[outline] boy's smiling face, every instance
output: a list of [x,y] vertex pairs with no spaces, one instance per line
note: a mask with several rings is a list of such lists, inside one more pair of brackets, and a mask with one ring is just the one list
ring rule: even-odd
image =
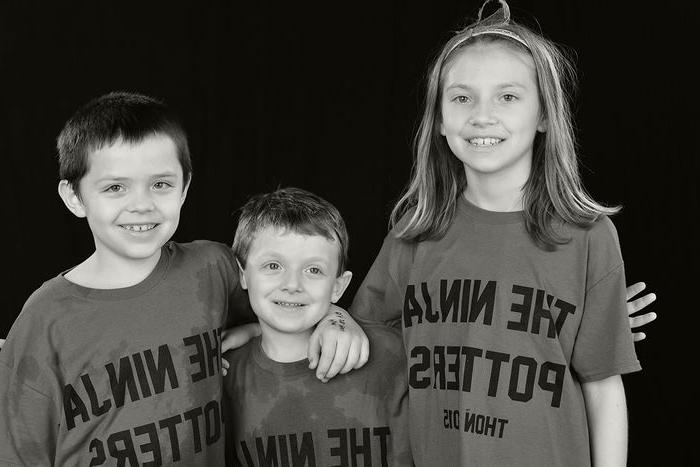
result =
[[92,152],[89,156],[89,170],[79,183],[80,196],[70,190],[71,210],[78,216],[87,218],[95,241],[96,253],[102,261],[147,260],[159,257],[161,246],[170,239],[178,226],[180,210],[186,196],[187,189],[175,145],[170,137],[163,135],[155,135],[133,144],[118,141],[114,144]]
[[247,289],[251,306],[258,317],[263,331],[263,336],[280,333],[307,336],[328,311],[330,303],[338,300],[348,284],[352,274],[347,270],[338,277],[338,241],[332,241],[320,235],[304,235],[291,231],[273,227],[268,227],[256,233],[249,250],[245,266],[241,273],[242,288]]

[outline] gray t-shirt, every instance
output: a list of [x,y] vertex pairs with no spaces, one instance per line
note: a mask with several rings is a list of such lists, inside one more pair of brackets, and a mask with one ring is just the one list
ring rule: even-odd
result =
[[261,349],[260,337],[225,355],[232,366],[224,379],[227,465],[240,466],[322,466],[341,465],[412,466],[409,448],[408,429],[407,387],[404,355],[398,330],[383,326],[369,326],[365,329],[371,345],[370,361],[363,367],[335,377],[325,384],[317,380],[314,371],[309,369],[307,360],[290,363],[278,363],[268,358]]
[[142,282],[131,287],[108,290],[91,289],[71,283],[61,275],[48,281],[31,296],[13,326],[0,355],[0,465],[168,465],[207,466],[224,465],[224,430],[221,411],[220,336],[230,298],[238,279],[230,247],[212,242],[201,241],[185,244],[169,243],[163,247],[160,260],[152,273]]
[[528,235],[521,212],[503,213],[485,211],[461,199],[455,219],[443,239],[411,243],[397,240],[391,231],[353,302],[351,313],[362,322],[388,322],[402,327],[408,367],[410,410],[411,445],[416,465],[485,466],[508,465],[539,466],[590,466],[589,438],[581,383],[639,370],[626,313],[624,268],[616,232],[610,220],[603,216],[588,229],[559,224],[556,229],[571,241],[550,252],[537,247]]

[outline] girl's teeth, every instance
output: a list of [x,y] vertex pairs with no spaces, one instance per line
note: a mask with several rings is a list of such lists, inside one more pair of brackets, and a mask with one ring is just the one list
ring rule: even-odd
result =
[[475,138],[469,139],[469,143],[476,146],[490,146],[495,145],[501,142],[503,140],[496,138],[490,138],[486,137],[488,138]]

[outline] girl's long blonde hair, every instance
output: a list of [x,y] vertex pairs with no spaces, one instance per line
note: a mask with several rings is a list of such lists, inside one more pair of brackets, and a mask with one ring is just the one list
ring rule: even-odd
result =
[[610,215],[619,211],[620,207],[606,207],[594,201],[584,189],[579,175],[575,141],[569,100],[575,87],[575,70],[571,60],[556,44],[525,27],[511,22],[497,25],[497,29],[509,31],[524,41],[527,47],[504,33],[497,34],[483,33],[473,35],[473,27],[484,27],[483,22],[473,24],[456,33],[444,46],[432,65],[428,75],[423,115],[414,140],[414,161],[410,182],[405,192],[393,208],[389,224],[393,228],[404,215],[407,219],[396,232],[399,238],[410,241],[419,241],[442,238],[455,216],[458,201],[466,186],[466,178],[463,165],[451,151],[439,130],[440,124],[442,90],[445,72],[456,56],[465,48],[477,43],[500,42],[532,56],[536,68],[540,104],[546,123],[546,133],[537,133],[533,145],[533,157],[530,175],[523,188],[523,202],[526,227],[534,241],[544,249],[551,250],[569,241],[555,231],[552,221],[558,220],[584,227],[591,225],[601,214]]

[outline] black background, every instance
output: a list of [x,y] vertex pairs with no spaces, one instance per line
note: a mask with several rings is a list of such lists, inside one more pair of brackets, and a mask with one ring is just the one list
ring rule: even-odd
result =
[[[417,2],[187,2],[46,2],[28,1],[0,5],[0,141],[4,272],[0,335],[5,335],[29,294],[47,279],[84,259],[93,251],[89,228],[66,211],[56,193],[55,137],[74,110],[89,99],[112,90],[137,91],[164,99],[183,117],[193,154],[194,178],[175,239],[182,241],[203,238],[231,243],[235,224],[234,211],[252,194],[284,186],[300,186],[331,200],[343,213],[351,234],[350,265],[356,276],[341,304],[346,306],[381,246],[390,209],[408,180],[411,160],[410,142],[418,120],[427,64],[450,34],[476,15],[479,1]],[[653,308],[661,317],[646,330],[650,337],[636,348],[645,370],[625,377],[630,415],[630,465],[688,465],[699,460],[694,451],[696,356],[691,350],[696,328],[697,237],[694,222],[698,212],[697,168],[698,150],[697,75],[691,67],[697,56],[690,13],[683,2],[667,2],[650,10],[639,2],[541,1],[511,1],[512,16],[575,50],[581,86],[575,106],[583,176],[588,189],[599,202],[624,205],[624,211],[613,219],[620,234],[629,284],[643,279],[659,297]]]

